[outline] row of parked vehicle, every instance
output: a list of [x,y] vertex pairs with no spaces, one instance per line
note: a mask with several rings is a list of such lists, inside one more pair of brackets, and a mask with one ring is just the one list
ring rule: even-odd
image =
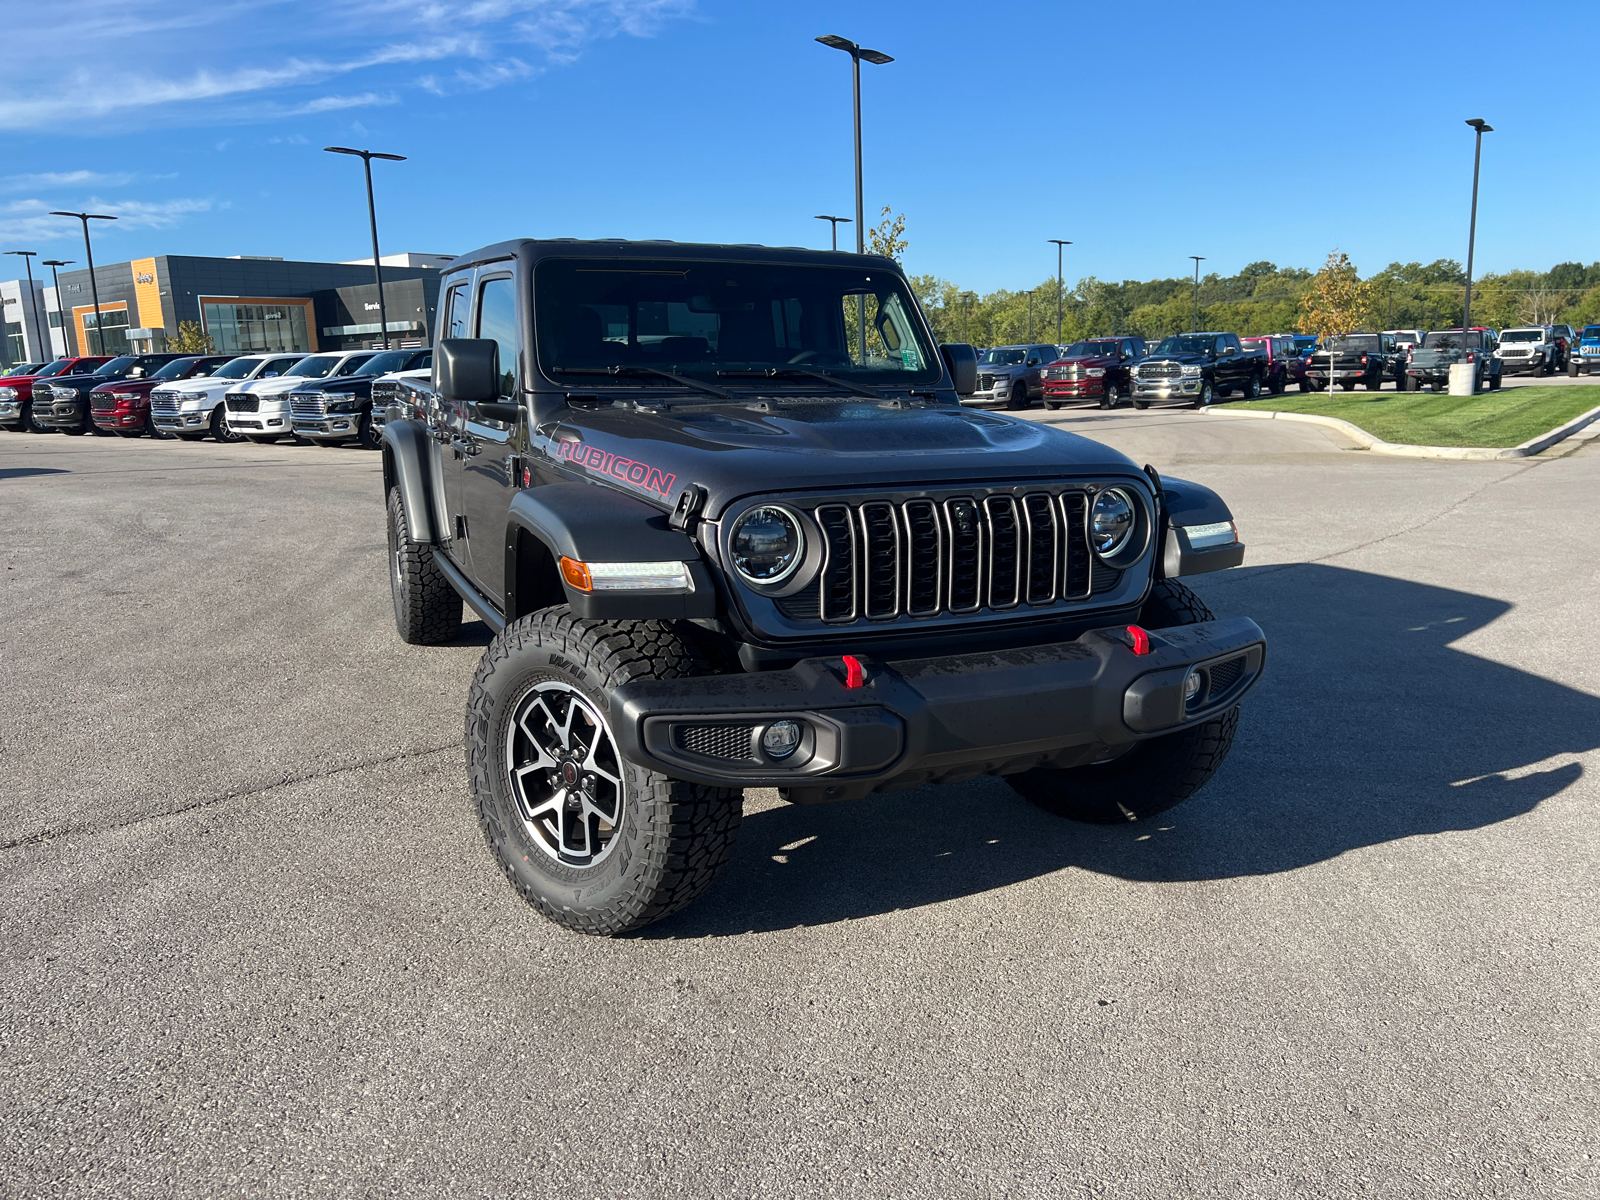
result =
[[273,443],[285,438],[329,444],[355,443],[377,450],[383,417],[373,415],[373,386],[385,378],[431,370],[432,349],[195,355],[176,353],[65,357],[49,363],[19,364],[0,380],[0,427],[23,432],[166,437]]
[[1218,332],[1173,335],[1151,350],[1138,334],[1090,338],[1065,347],[1040,343],[995,347],[980,352],[978,390],[964,402],[1020,409],[1041,401],[1049,409],[1092,400],[1109,410],[1127,399],[1141,409],[1156,401],[1179,401],[1199,408],[1236,393],[1246,398],[1282,393],[1293,385],[1303,392],[1364,388],[1376,391],[1391,382],[1397,390],[1445,389],[1452,364],[1475,363],[1478,388],[1499,389],[1505,374],[1600,374],[1600,325],[1588,325],[1580,334],[1570,325],[1554,324],[1496,331],[1482,326],[1468,329],[1357,331],[1325,339],[1290,333],[1244,337]]

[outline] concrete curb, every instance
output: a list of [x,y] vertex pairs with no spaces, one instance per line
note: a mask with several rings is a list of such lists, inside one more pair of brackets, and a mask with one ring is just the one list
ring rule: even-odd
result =
[[1600,407],[1594,408],[1550,431],[1515,447],[1505,448],[1473,447],[1444,447],[1389,443],[1345,420],[1311,414],[1270,411],[1245,411],[1211,406],[1201,410],[1205,415],[1252,419],[1278,419],[1319,425],[1337,430],[1362,448],[1373,452],[1396,456],[1469,460],[1505,460],[1536,455],[1600,419]]

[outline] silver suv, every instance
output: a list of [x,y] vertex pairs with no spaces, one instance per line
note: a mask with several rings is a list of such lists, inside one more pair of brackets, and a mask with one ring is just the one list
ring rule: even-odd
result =
[[960,399],[967,404],[985,404],[1003,402],[1007,408],[1015,410],[1030,407],[1035,400],[1043,398],[1043,377],[1045,367],[1059,356],[1059,348],[1052,344],[1026,344],[991,348],[981,353],[978,363],[978,390]]
[[1503,370],[1505,374],[1522,373],[1548,375],[1563,367],[1560,341],[1552,326],[1507,328],[1501,332],[1499,354],[1503,362]]

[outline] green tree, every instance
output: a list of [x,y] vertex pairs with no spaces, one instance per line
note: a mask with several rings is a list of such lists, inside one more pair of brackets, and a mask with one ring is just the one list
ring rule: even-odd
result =
[[868,252],[890,258],[900,263],[909,243],[904,237],[905,229],[904,213],[892,215],[890,206],[884,206],[881,213],[882,221],[868,232],[867,245]]

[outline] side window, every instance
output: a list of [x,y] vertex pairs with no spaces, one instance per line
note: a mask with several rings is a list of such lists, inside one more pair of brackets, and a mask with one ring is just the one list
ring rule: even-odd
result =
[[1215,341],[1215,352],[1220,355],[1226,352],[1229,344],[1229,340],[1227,336],[1218,336]]
[[517,363],[517,350],[514,285],[512,279],[502,277],[484,282],[480,287],[478,310],[478,337],[495,341],[499,345],[500,395],[514,398],[516,391]]
[[442,317],[441,324],[442,338],[468,338],[468,295],[466,281],[450,285],[441,309]]

